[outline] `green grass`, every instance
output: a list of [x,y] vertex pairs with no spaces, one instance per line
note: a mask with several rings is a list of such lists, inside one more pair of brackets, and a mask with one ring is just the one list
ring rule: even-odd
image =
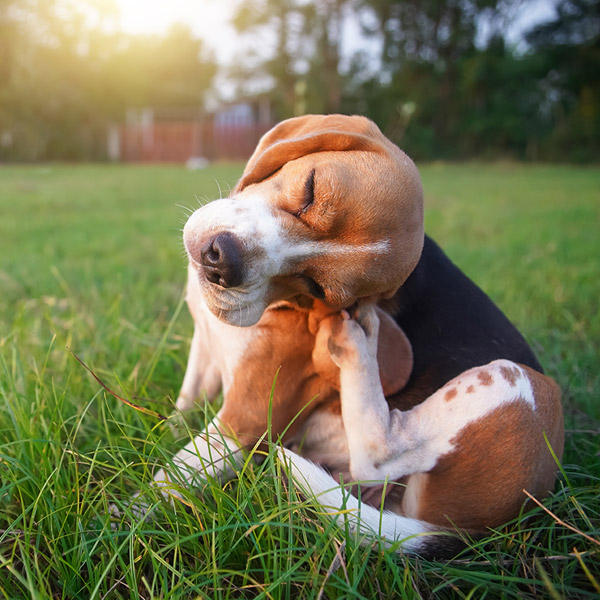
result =
[[[179,232],[187,211],[179,206],[196,207],[200,198],[214,198],[240,175],[240,165],[222,165],[193,173],[177,167],[84,166],[0,167],[0,598],[293,598],[302,597],[345,598],[587,598],[600,593],[600,546],[583,535],[600,540],[600,274],[600,173],[593,169],[547,166],[433,164],[422,167],[427,203],[427,229],[459,265],[486,290],[528,338],[548,373],[555,377],[563,388],[567,433],[564,472],[553,497],[544,502],[556,518],[536,508],[472,546],[470,553],[448,563],[431,562],[357,544],[352,536],[329,521],[287,487],[270,457],[260,467],[248,460],[237,479],[222,486],[216,481],[200,484],[201,491],[182,490],[190,509],[167,506],[149,484],[153,465],[166,462],[191,433],[173,434],[167,426],[130,408],[104,392],[64,348],[68,345],[117,391],[166,414],[182,380],[192,322],[181,302],[186,269]],[[110,524],[109,504],[122,504],[137,489],[157,507],[152,521]],[[202,414],[190,418],[194,430],[202,426]]]

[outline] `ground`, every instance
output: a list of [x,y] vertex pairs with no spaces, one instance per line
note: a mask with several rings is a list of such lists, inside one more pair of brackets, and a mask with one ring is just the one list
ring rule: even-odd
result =
[[[186,268],[180,232],[187,213],[200,203],[226,193],[241,172],[242,165],[217,165],[198,172],[174,166],[52,165],[0,166],[0,593],[7,598],[183,598],[202,597],[447,598],[480,597],[527,598],[594,597],[600,590],[600,313],[597,302],[600,297],[600,171],[589,167],[468,164],[429,164],[421,167],[426,197],[426,229],[458,265],[487,292],[527,337],[548,374],[556,378],[563,391],[567,433],[566,452],[555,494],[544,503],[553,515],[535,507],[452,562],[438,563],[401,556],[376,546],[363,547],[287,488],[271,459],[257,467],[249,460],[236,482],[205,484],[201,494],[185,493],[188,510],[164,504],[148,485],[153,464],[165,461],[192,433],[171,428],[108,395],[65,348],[72,348],[108,385],[135,402],[168,414],[183,376],[192,324],[181,299]],[[108,504],[122,501],[141,488],[149,502],[160,503],[151,522],[111,525]],[[193,431],[202,425],[201,410],[189,422]]]

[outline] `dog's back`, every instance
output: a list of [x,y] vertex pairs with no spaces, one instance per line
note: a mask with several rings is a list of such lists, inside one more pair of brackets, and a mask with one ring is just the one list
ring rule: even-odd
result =
[[435,241],[426,235],[422,255],[414,271],[388,304],[387,309],[407,336],[412,346],[414,364],[411,376],[405,388],[388,399],[391,404],[405,409],[422,401],[453,378],[468,369],[502,358],[524,365],[543,373],[542,368],[530,347],[516,328],[484,292],[476,285],[448,258]]

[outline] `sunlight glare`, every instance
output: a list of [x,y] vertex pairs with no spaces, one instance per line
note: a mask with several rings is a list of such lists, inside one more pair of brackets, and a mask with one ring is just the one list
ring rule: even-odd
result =
[[209,41],[218,41],[220,33],[229,26],[228,22],[231,12],[231,4],[220,0],[113,0],[120,14],[120,22],[122,29],[126,32],[135,34],[150,33],[164,34],[174,23],[181,23],[189,26],[195,34]]

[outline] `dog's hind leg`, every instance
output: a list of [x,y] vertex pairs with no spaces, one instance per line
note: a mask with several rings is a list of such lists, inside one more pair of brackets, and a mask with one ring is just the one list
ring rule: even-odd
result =
[[315,499],[323,510],[337,521],[341,527],[348,527],[351,533],[357,535],[359,544],[372,544],[374,536],[378,536],[386,547],[395,546],[403,551],[431,557],[454,554],[464,546],[455,536],[450,536],[441,528],[420,520],[399,515],[386,510],[381,511],[359,500],[337,482],[326,472],[317,465],[284,448],[279,448],[279,455],[285,470],[292,478],[295,483],[307,497]]
[[560,391],[555,382],[541,373],[507,360],[498,360],[466,371],[449,382],[421,403],[408,411],[390,410],[382,390],[377,366],[377,316],[372,306],[361,306],[353,319],[346,312],[333,323],[328,344],[332,358],[340,368],[340,391],[343,423],[347,439],[351,474],[355,480],[366,482],[393,480],[409,476],[402,506],[402,514],[445,527],[452,522],[459,527],[473,531],[501,525],[517,515],[526,498],[523,488],[538,496],[545,495],[553,488],[557,466],[550,448],[560,459],[563,443]]
[[[554,383],[545,376],[506,360],[499,360],[464,372],[411,410],[403,411],[389,408],[381,387],[377,361],[377,339],[378,317],[372,305],[359,307],[354,320],[347,315],[334,323],[329,343],[332,358],[340,368],[340,390],[343,422],[348,441],[351,474],[357,479],[395,479],[418,472],[427,472],[435,466],[439,458],[453,450],[459,435],[470,424],[488,417],[498,409],[513,404],[518,407],[520,421],[530,423],[531,429],[549,425],[535,419],[536,401],[543,402],[551,396]],[[540,411],[539,416],[542,421],[545,413]]]

